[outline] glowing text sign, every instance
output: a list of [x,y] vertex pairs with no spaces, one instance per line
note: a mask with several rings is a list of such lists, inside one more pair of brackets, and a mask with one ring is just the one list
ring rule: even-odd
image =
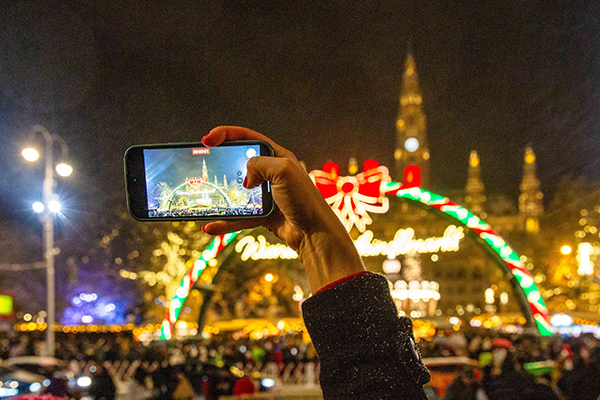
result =
[[[458,251],[460,242],[464,235],[464,228],[451,225],[446,228],[442,237],[431,237],[423,239],[415,239],[415,232],[413,228],[399,229],[396,233],[393,240],[388,242],[374,238],[373,231],[367,230],[354,241],[359,254],[366,257],[384,255],[394,256],[412,253],[429,253]],[[266,241],[264,236],[260,235],[256,237],[247,236],[239,240],[235,247],[236,252],[240,254],[241,260],[278,259],[294,259],[298,257],[296,252],[284,244],[272,244]]]

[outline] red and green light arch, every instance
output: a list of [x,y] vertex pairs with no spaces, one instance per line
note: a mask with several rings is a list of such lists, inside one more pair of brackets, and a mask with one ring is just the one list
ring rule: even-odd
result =
[[392,182],[387,184],[388,194],[395,194],[399,197],[417,202],[425,206],[432,207],[464,225],[476,234],[482,246],[497,262],[504,271],[510,274],[510,280],[529,325],[536,326],[539,333],[543,336],[551,336],[553,332],[549,320],[549,314],[540,292],[531,274],[527,269],[515,250],[511,248],[505,240],[486,223],[466,208],[459,205],[442,196],[418,187],[414,187],[406,189],[401,189],[401,184]]
[[[401,183],[395,182],[382,183],[387,194],[395,195],[400,198],[412,201],[425,207],[437,209],[442,213],[470,229],[476,236],[480,245],[488,252],[501,268],[505,272],[509,274],[511,282],[529,326],[536,327],[540,335],[549,336],[553,334],[549,319],[548,310],[531,274],[520,259],[516,251],[509,246],[507,242],[486,223],[466,208],[459,205],[440,195],[418,187],[403,188]],[[212,260],[236,238],[242,232],[235,232],[215,237],[210,243],[182,280],[178,289],[170,302],[166,317],[162,324],[161,339],[170,339],[174,325],[193,286],[204,277],[204,284],[212,284],[216,274],[207,268]]]

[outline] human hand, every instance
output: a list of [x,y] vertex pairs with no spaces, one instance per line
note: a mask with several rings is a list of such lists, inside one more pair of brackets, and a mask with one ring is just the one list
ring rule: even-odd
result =
[[207,233],[215,235],[261,226],[265,227],[287,243],[293,249],[298,252],[301,260],[304,264],[311,287],[316,290],[337,279],[364,270],[362,263],[355,247],[342,224],[321,195],[304,169],[297,160],[293,153],[275,143],[262,134],[246,128],[231,126],[222,126],[213,129],[201,139],[205,146],[216,146],[226,141],[251,139],[267,141],[274,149],[275,157],[254,157],[249,160],[247,166],[248,171],[243,187],[250,188],[258,187],[265,181],[270,181],[274,200],[276,207],[270,215],[264,218],[217,221],[204,225],[203,230]]

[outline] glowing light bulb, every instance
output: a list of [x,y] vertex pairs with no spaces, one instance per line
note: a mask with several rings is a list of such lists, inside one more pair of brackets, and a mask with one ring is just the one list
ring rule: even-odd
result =
[[38,213],[42,213],[45,209],[45,207],[43,203],[38,201],[33,203],[32,207],[34,211],[34,212]]
[[66,177],[72,174],[73,170],[72,166],[69,165],[64,163],[61,163],[55,166],[55,168],[57,173],[61,176]]
[[567,255],[571,253],[572,252],[572,248],[569,246],[567,245],[563,245],[560,250],[563,255]]
[[22,155],[25,160],[30,162],[34,162],[39,159],[39,152],[36,150],[32,148],[26,148],[22,150]]
[[56,213],[60,212],[61,208],[61,206],[60,202],[56,200],[53,200],[48,203],[48,207],[51,212]]

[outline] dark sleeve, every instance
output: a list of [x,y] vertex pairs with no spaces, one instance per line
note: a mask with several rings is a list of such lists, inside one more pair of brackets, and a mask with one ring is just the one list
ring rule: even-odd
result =
[[422,386],[429,381],[429,373],[422,363],[413,338],[412,323],[408,317],[398,317],[396,308],[391,297],[388,282],[383,276],[376,274],[361,274],[317,293],[302,303],[303,318],[320,360],[321,366],[320,382],[326,400],[337,399],[426,399]]

